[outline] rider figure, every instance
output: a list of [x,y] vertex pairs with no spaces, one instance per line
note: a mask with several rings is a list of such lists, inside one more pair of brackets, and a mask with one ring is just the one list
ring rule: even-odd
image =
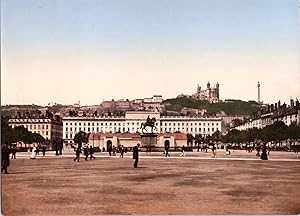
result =
[[146,121],[148,124],[152,121],[151,120],[149,114]]

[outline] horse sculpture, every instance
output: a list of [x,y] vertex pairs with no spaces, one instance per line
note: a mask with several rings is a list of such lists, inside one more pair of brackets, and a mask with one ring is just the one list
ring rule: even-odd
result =
[[145,129],[147,131],[146,127],[151,127],[151,133],[153,133],[153,128],[157,129],[156,128],[155,124],[156,120],[154,116],[151,120],[150,118],[148,115],[146,122],[141,124],[141,127],[143,134]]

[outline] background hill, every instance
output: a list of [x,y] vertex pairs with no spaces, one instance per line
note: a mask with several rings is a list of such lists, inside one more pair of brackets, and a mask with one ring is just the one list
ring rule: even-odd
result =
[[163,102],[165,105],[166,110],[171,111],[175,111],[180,112],[180,111],[183,107],[197,109],[207,109],[208,112],[214,114],[223,111],[228,115],[251,115],[255,112],[259,111],[261,107],[257,102],[253,101],[248,101],[248,102],[240,100],[227,100],[224,102],[217,103],[211,104],[207,101],[201,101],[194,99],[185,97],[181,97],[179,98],[167,99]]

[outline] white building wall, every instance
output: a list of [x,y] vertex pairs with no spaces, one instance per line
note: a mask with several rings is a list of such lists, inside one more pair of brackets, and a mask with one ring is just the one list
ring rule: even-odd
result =
[[67,117],[63,118],[63,139],[69,142],[73,141],[74,135],[80,131],[85,131],[86,133],[93,132],[101,132],[106,133],[110,132],[115,133],[119,131],[122,132],[128,132],[133,133],[138,132],[142,133],[141,124],[145,122],[149,114],[150,119],[151,118],[155,117],[156,119],[155,125],[156,127],[155,133],[161,133],[170,132],[172,133],[178,131],[184,133],[189,133],[193,135],[199,134],[206,135],[212,135],[214,132],[219,131],[221,132],[221,118],[208,118],[186,117],[172,116],[164,117],[160,117],[159,113],[153,112],[127,112],[125,117],[112,117],[108,118],[92,117]]

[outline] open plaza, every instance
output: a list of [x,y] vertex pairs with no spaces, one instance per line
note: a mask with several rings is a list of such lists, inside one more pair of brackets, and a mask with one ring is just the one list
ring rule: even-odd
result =
[[195,215],[206,214],[300,214],[300,154],[292,152],[270,152],[269,160],[261,160],[255,156],[256,152],[249,152],[238,150],[234,150],[227,156],[224,150],[218,149],[216,158],[211,158],[211,152],[186,152],[186,157],[179,157],[180,152],[170,152],[170,157],[166,157],[160,152],[140,152],[139,168],[133,168],[132,152],[126,153],[123,159],[118,155],[109,157],[107,152],[95,152],[96,159],[85,161],[83,154],[79,162],[74,162],[75,152],[70,150],[65,151],[59,156],[55,156],[55,152],[51,151],[47,152],[45,157],[40,153],[35,160],[30,160],[30,153],[25,152],[17,153],[17,158],[12,160],[8,170],[9,174],[2,174],[2,215],[100,215],[107,214],[111,215],[138,214],[191,214]]

